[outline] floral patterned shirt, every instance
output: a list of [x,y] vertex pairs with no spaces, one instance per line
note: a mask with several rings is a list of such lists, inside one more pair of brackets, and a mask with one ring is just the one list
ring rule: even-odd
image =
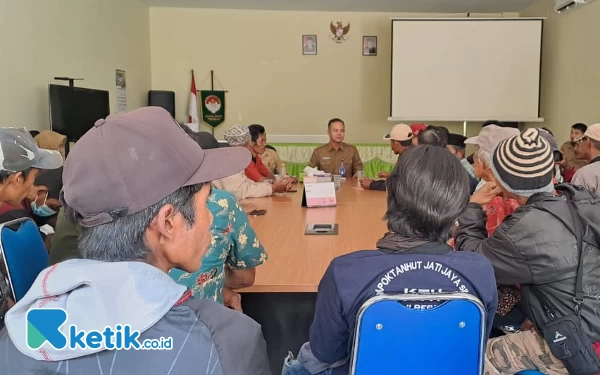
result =
[[266,252],[249,223],[248,217],[239,203],[231,193],[214,188],[207,201],[207,206],[213,216],[213,222],[210,229],[212,238],[206,254],[203,258],[201,268],[193,273],[188,273],[178,269],[173,269],[168,273],[175,281],[189,288],[194,296],[207,299],[211,299],[223,304],[222,290],[225,285],[225,268],[238,269],[253,268],[264,263],[267,259]]

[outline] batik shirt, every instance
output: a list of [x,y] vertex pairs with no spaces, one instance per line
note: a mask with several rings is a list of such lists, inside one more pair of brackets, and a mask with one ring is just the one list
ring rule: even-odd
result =
[[207,299],[211,299],[223,304],[222,290],[225,285],[225,268],[238,269],[253,268],[264,263],[267,258],[266,252],[249,223],[248,217],[239,203],[231,193],[214,188],[207,201],[207,206],[213,216],[213,222],[211,228],[211,242],[207,252],[203,259],[200,270],[193,273],[188,273],[178,269],[173,269],[168,273],[175,281],[189,288],[195,297]]

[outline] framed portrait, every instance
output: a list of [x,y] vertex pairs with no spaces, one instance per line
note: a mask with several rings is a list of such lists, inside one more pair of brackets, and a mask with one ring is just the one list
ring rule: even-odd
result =
[[363,36],[363,56],[377,56],[377,51],[378,47],[377,42],[377,36]]
[[302,43],[303,55],[317,55],[317,35],[303,35],[302,38]]

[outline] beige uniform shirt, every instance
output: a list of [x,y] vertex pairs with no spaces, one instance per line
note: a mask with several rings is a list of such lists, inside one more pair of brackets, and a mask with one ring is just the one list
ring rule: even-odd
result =
[[344,143],[340,144],[340,150],[335,150],[329,143],[315,149],[311,157],[309,164],[310,167],[315,167],[324,172],[334,174],[338,174],[341,164],[344,164],[346,171],[345,178],[351,178],[359,171],[363,171],[363,164],[357,149],[355,146]]
[[279,174],[282,164],[282,162],[277,152],[271,149],[266,148],[264,153],[260,156],[263,163],[270,172],[274,174]]
[[219,180],[212,181],[212,185],[214,188],[227,191],[233,194],[238,200],[242,200],[246,198],[254,198],[270,196],[273,194],[272,188],[269,183],[261,182],[255,182],[246,177],[243,171],[239,173]]

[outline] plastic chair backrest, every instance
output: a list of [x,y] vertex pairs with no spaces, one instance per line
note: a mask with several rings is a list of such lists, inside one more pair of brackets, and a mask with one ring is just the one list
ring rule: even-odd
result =
[[22,218],[0,224],[0,258],[4,259],[8,275],[7,276],[13,295],[15,302],[19,300],[25,295],[32,285],[39,273],[49,265],[49,258],[48,253],[38,228],[34,221],[29,218]]
[[[417,294],[374,297],[365,302],[359,311],[353,345],[350,375],[358,375],[402,373],[409,374],[479,375],[483,373],[483,365],[485,342],[485,310],[481,302],[470,294],[454,293],[452,294]],[[425,310],[407,307],[403,304],[422,304],[426,301],[440,303],[436,306]]]

